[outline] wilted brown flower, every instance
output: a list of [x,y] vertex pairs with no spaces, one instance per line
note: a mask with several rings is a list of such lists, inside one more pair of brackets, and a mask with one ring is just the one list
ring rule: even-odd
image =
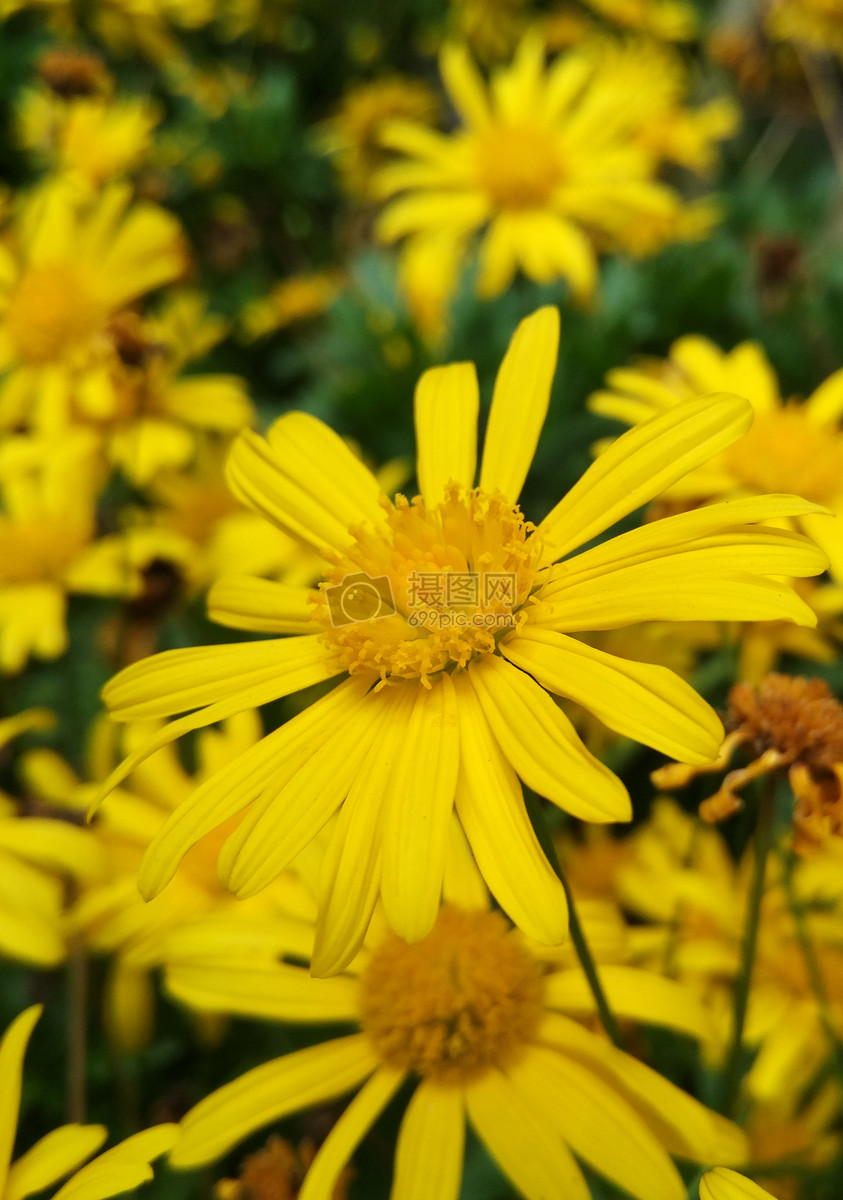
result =
[[[271,1136],[264,1147],[244,1159],[237,1179],[224,1179],[217,1184],[214,1192],[215,1200],[296,1200],[306,1173],[315,1156],[315,1146],[309,1141],[302,1142],[297,1149],[279,1136]],[[346,1200],[351,1171],[345,1169],[332,1192],[332,1200]]]

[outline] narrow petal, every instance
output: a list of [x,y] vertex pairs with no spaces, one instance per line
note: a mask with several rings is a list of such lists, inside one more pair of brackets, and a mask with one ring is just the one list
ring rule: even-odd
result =
[[477,865],[458,817],[455,811],[450,821],[449,849],[446,861],[446,869],[443,881],[443,902],[450,904],[468,911],[485,911],[491,907],[491,897]]
[[628,821],[632,814],[628,793],[619,779],[585,749],[570,722],[548,693],[528,675],[498,656],[488,656],[470,665],[468,676],[478,696],[494,736],[513,768],[528,786],[580,819],[595,822]]
[[462,121],[469,129],[478,130],[486,128],[492,121],[487,90],[484,82],[465,47],[452,43],[445,43],[440,54],[440,71],[443,82]]
[[24,1057],[30,1036],[42,1012],[42,1006],[35,1005],[23,1011],[9,1026],[0,1042],[0,1195],[4,1191],[17,1129],[21,1090]]
[[[115,720],[130,721],[163,717],[213,704],[251,686],[263,685],[275,676],[279,682],[278,697],[340,672],[343,668],[324,647],[317,634],[298,637],[171,650],[144,659],[119,672],[103,689],[103,698]],[[286,676],[292,681],[288,688]]]
[[420,489],[427,506],[432,508],[444,501],[446,485],[454,481],[469,490],[473,487],[476,467],[479,394],[476,370],[473,363],[456,363],[447,366],[430,369],[421,376],[415,391],[415,426],[417,449],[417,472]]
[[0,846],[29,861],[80,880],[98,880],[108,873],[108,856],[103,847],[89,830],[77,828],[65,821],[42,817],[28,817],[23,821],[18,817],[0,818]]
[[843,369],[839,369],[827,378],[812,394],[805,402],[805,414],[812,423],[818,425],[827,425],[839,420],[843,412]]
[[517,636],[500,643],[501,653],[511,662],[530,674],[541,685],[580,704],[616,732],[641,742],[679,761],[694,763],[710,762],[716,757],[724,735],[722,724],[713,709],[680,677],[665,667],[622,659],[598,650],[563,634],[528,626]]
[[386,917],[395,932],[408,942],[419,941],[431,931],[439,912],[450,821],[453,810],[459,763],[459,729],[456,693],[450,677],[446,674],[431,688],[416,687],[414,703],[388,787],[383,834],[383,855],[382,898]]
[[558,944],[567,937],[568,925],[567,903],[563,887],[544,856],[527,815],[519,782],[496,742],[470,683],[464,674],[456,678],[460,727],[460,770],[456,799],[457,812],[482,874],[496,898],[514,922],[531,937],[543,944]]
[[745,433],[752,421],[752,409],[747,401],[728,395],[716,395],[682,403],[623,434],[591,465],[578,482],[540,524],[539,531],[547,546],[547,561],[558,559],[589,540],[652,499],[691,470],[705,462]]
[[[667,1027],[698,1039],[712,1037],[712,1018],[691,990],[683,984],[651,972],[621,965],[604,964],[599,967],[599,974],[610,1007],[616,1015],[643,1023]],[[595,1011],[594,998],[584,974],[578,967],[554,973],[547,981],[547,1006],[575,1015],[590,1015]]]
[[557,308],[548,305],[521,322],[515,332],[497,375],[484,445],[479,485],[486,491],[501,491],[512,503],[517,501],[531,464],[548,408],[558,352],[559,332],[559,313]]
[[208,593],[207,602],[209,619],[232,628],[275,634],[298,634],[315,632],[319,627],[314,620],[313,600],[317,594],[313,589],[286,585],[275,581],[246,576],[225,576],[215,582]]
[[310,968],[316,976],[326,976],[344,969],[354,958],[364,941],[380,889],[382,860],[383,821],[382,812],[402,750],[413,711],[416,687],[412,685],[392,690],[379,698],[377,715],[372,724],[373,740],[339,813],[322,865],[319,909]]
[[206,834],[234,816],[260,795],[266,785],[283,771],[293,773],[322,748],[335,729],[342,726],[359,704],[367,689],[366,680],[347,679],[327,695],[294,717],[212,776],[177,807],[148,847],[138,876],[138,886],[146,900],[158,895],[172,878],[186,852]]
[[357,1014],[356,985],[350,978],[314,979],[306,969],[273,962],[248,964],[239,959],[228,962],[221,957],[211,964],[176,964],[168,968],[166,982],[169,993],[194,1009],[206,1012],[225,1013],[286,1022],[314,1022],[353,1021]]
[[178,1126],[174,1124],[162,1124],[133,1135],[101,1155],[78,1171],[56,1194],[52,1200],[103,1200],[135,1188],[154,1177],[150,1162],[172,1147],[178,1135]]
[[718,1167],[705,1173],[700,1181],[699,1192],[700,1200],[774,1200],[772,1194],[745,1177],[728,1168]]
[[32,1193],[40,1192],[78,1167],[95,1153],[107,1138],[107,1131],[105,1126],[69,1124],[55,1129],[42,1138],[16,1160],[10,1169],[2,1200],[21,1200]]
[[507,1073],[512,1084],[528,1103],[531,1097],[539,1097],[552,1128],[566,1141],[577,1156],[637,1200],[685,1200],[686,1192],[680,1175],[663,1147],[630,1105],[620,1098],[597,1076],[578,1063],[552,1050],[539,1046],[531,1048],[525,1058]]
[[363,696],[341,724],[298,769],[291,769],[285,763],[268,783],[264,792],[251,811],[226,841],[219,858],[219,880],[242,899],[255,894],[277,877],[320,831],[346,797],[362,765],[377,731],[379,714],[378,697]]
[[349,529],[362,523],[378,529],[383,523],[384,513],[380,505],[381,489],[375,477],[339,436],[325,424],[309,414],[294,412],[283,415],[272,425],[267,440],[249,431],[242,432],[234,442],[228,458],[226,470],[228,482],[238,498],[289,534],[311,545],[321,554],[327,549],[342,550],[353,541]]
[[446,230],[456,235],[465,235],[482,225],[489,215],[490,201],[480,192],[427,191],[403,196],[388,204],[377,221],[375,227],[378,240],[388,244],[408,235],[420,233]]
[[335,1098],[353,1089],[377,1068],[378,1060],[365,1036],[357,1034],[312,1046],[258,1066],[206,1097],[187,1113],[181,1123],[181,1135],[171,1154],[171,1163],[178,1168],[190,1168],[214,1161],[252,1132],[289,1114]]
[[489,1152],[525,1200],[590,1200],[591,1193],[573,1156],[563,1140],[549,1124],[543,1105],[538,1097],[530,1104],[499,1071],[489,1070],[479,1079],[465,1088],[465,1100],[469,1119]]
[[400,1086],[405,1076],[403,1072],[382,1065],[354,1098],[331,1130],[310,1166],[299,1194],[299,1200],[331,1200],[338,1181],[355,1150]]
[[459,1088],[438,1086],[424,1080],[417,1087],[406,1109],[400,1128],[396,1150],[395,1171],[390,1200],[458,1200],[463,1168],[465,1129],[464,1099]]

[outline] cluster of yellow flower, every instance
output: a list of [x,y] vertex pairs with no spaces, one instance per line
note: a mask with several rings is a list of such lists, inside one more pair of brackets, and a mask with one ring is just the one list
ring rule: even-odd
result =
[[[163,69],[171,94],[205,94],[178,32],[208,27],[285,44],[294,18],[290,2],[262,14],[247,0],[100,0],[86,17],[62,0],[36,0],[60,39],[18,100],[14,127],[34,182],[2,196],[0,234],[0,678],[11,684],[68,651],[68,596],[118,598],[97,626],[98,649],[119,669],[102,692],[106,709],[74,763],[37,737],[69,714],[3,702],[0,749],[13,765],[0,798],[0,956],[33,972],[105,961],[101,1022],[119,1061],[155,1042],[162,995],[186,1011],[198,1041],[216,1045],[230,1016],[313,1028],[304,1045],[247,1070],[95,1157],[107,1131],[85,1123],[78,1089],[68,1123],[14,1159],[25,1051],[41,1010],[25,1006],[0,1038],[0,1200],[19,1200],[59,1184],[53,1200],[104,1200],[152,1179],[155,1158],[184,1173],[216,1163],[266,1125],[355,1093],[315,1146],[272,1139],[213,1191],[218,1200],[343,1200],[352,1184],[354,1152],[399,1092],[405,1104],[394,1150],[393,1200],[457,1200],[470,1128],[525,1200],[590,1200],[593,1175],[636,1200],[794,1200],[804,1173],[825,1170],[843,1151],[843,707],[823,682],[773,672],[785,658],[834,663],[843,631],[843,368],[803,399],[783,398],[774,369],[756,341],[728,350],[689,332],[666,353],[615,367],[587,407],[630,428],[595,445],[592,464],[548,512],[530,521],[520,504],[550,407],[560,341],[559,308],[546,303],[516,325],[485,407],[473,362],[433,366],[419,377],[413,404],[417,459],[371,469],[352,444],[308,411],[284,411],[263,433],[244,378],[200,369],[230,330],[191,277],[193,256],[180,220],[138,183],[165,115],[154,100],[122,97],[101,58],[72,44],[86,20],[113,53],[142,52]],[[696,12],[682,0],[595,0],[534,15],[525,0],[457,0],[438,54],[444,91],[394,74],[356,88],[314,129],[371,241],[391,248],[408,314],[434,357],[462,280],[493,301],[519,276],[596,305],[601,254],[645,258],[672,241],[704,239],[719,218],[712,196],[689,195],[682,172],[709,178],[740,114],[725,96],[692,104],[692,72],[673,44],[696,35]],[[348,263],[291,276],[241,308],[241,333],[248,341],[325,311],[346,285]],[[770,36],[836,48],[837,4],[775,1],[763,15]],[[160,650],[162,614],[197,597],[236,640]],[[714,649],[734,666],[723,719],[693,685],[694,668]],[[634,797],[609,762],[640,745],[671,758]],[[759,778],[750,849],[737,861],[720,824],[745,808],[739,791]],[[684,1072],[652,1054],[658,1038],[683,1049]],[[743,753],[748,761],[707,790],[701,781]],[[696,816],[666,794],[701,788]],[[77,994],[68,1016],[78,1038],[87,1016]],[[634,32],[630,41],[606,34],[607,20]],[[0,20],[30,5],[0,0]]]

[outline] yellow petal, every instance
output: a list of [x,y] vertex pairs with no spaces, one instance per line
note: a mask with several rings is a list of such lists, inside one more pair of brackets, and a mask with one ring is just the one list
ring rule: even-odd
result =
[[34,1005],[24,1011],[9,1025],[0,1042],[0,1195],[5,1186],[17,1129],[24,1057],[29,1039],[42,1011],[42,1006]]
[[585,749],[571,723],[550,696],[531,677],[497,656],[488,656],[470,665],[468,676],[478,696],[494,736],[513,768],[528,786],[580,819],[597,822],[628,821],[632,815],[629,797],[621,781]]
[[299,1193],[299,1200],[330,1200],[342,1173],[361,1140],[373,1125],[403,1081],[405,1073],[383,1065],[371,1077],[336,1122],[314,1158]]
[[750,1180],[727,1168],[718,1167],[702,1176],[699,1191],[700,1200],[774,1200],[773,1195]]
[[440,53],[440,69],[442,80],[463,123],[471,129],[479,130],[490,125],[491,117],[487,92],[484,82],[465,47],[452,43],[445,43]]
[[39,1140],[12,1165],[3,1195],[3,1200],[21,1200],[32,1193],[41,1191],[77,1168],[93,1154],[106,1141],[107,1131],[104,1126],[69,1124],[55,1129]]
[[488,491],[501,491],[511,502],[516,502],[531,464],[548,408],[558,352],[559,332],[559,311],[549,305],[522,321],[515,332],[497,375],[484,445],[479,486]]
[[722,725],[714,710],[680,677],[665,667],[622,659],[550,630],[527,626],[519,635],[500,643],[501,652],[510,661],[533,676],[541,685],[558,694],[566,696],[595,714],[608,727],[682,762],[710,762],[716,757],[724,735]]
[[553,1050],[537,1046],[531,1048],[521,1062],[507,1073],[513,1085],[525,1098],[539,1097],[552,1129],[569,1144],[576,1155],[637,1200],[685,1200],[686,1192],[681,1177],[665,1150],[632,1108],[597,1076],[578,1063]]
[[538,533],[547,542],[547,561],[557,559],[586,542],[656,496],[695,467],[705,462],[745,433],[752,421],[752,408],[746,401],[730,395],[715,395],[682,403],[623,434],[593,463],[569,492],[540,524]]
[[283,770],[293,772],[319,751],[332,732],[344,725],[365,694],[368,684],[360,679],[349,679],[218,771],[177,807],[148,848],[139,873],[138,885],[145,898],[150,899],[159,893],[171,879],[187,850],[205,835],[241,811],[262,792],[265,786]]
[[805,402],[805,414],[812,423],[818,425],[824,425],[838,421],[843,413],[843,369],[839,369],[826,379],[812,394]]
[[25,820],[14,817],[0,820],[0,846],[17,854],[31,863],[65,873],[78,880],[95,880],[106,875],[108,858],[104,848],[90,832],[72,825],[65,821],[34,817]]
[[230,961],[219,955],[211,964],[176,964],[168,968],[166,978],[167,989],[177,999],[195,1009],[205,1012],[225,1013],[286,1022],[329,1022],[354,1021],[358,1011],[356,982],[347,977],[316,979],[306,969],[273,962],[244,963],[240,957]]
[[296,634],[313,632],[319,626],[314,620],[313,600],[318,593],[310,588],[290,586],[276,581],[247,576],[223,576],[213,584],[207,596],[208,616],[212,620],[233,628],[276,634],[292,633]]
[[456,798],[457,812],[482,874],[493,894],[514,922],[531,937],[543,944],[558,944],[567,937],[568,922],[567,903],[563,887],[544,856],[527,815],[519,782],[496,742],[469,681],[464,674],[456,678],[460,727],[460,770]]
[[479,395],[476,371],[473,363],[457,363],[448,366],[429,369],[421,376],[415,391],[415,425],[417,449],[417,472],[420,489],[427,506],[432,508],[443,502],[447,485],[454,481],[469,490],[473,487],[476,466]]
[[481,226],[489,214],[490,202],[483,194],[474,192],[460,193],[453,191],[432,191],[426,190],[422,193],[403,196],[387,205],[375,225],[378,240],[388,244],[408,235],[425,232],[444,231],[458,235],[466,234]]
[[338,1097],[354,1088],[377,1068],[378,1060],[365,1036],[357,1034],[299,1050],[253,1069],[207,1096],[186,1114],[181,1123],[181,1134],[171,1154],[172,1165],[178,1168],[190,1168],[214,1161],[252,1132],[289,1114]]
[[395,1170],[391,1200],[457,1200],[462,1176],[465,1132],[465,1117],[463,1097],[459,1089],[438,1086],[423,1080],[417,1087],[408,1105],[401,1123],[396,1150]]
[[[609,1005],[616,1015],[644,1023],[668,1027],[698,1039],[710,1037],[712,1032],[711,1018],[694,994],[684,985],[660,975],[628,966],[602,964],[598,970]],[[547,1006],[577,1015],[595,1012],[594,999],[586,978],[579,967],[554,973],[547,981]]]
[[154,1177],[149,1163],[172,1147],[178,1135],[178,1127],[174,1124],[162,1124],[133,1135],[104,1153],[76,1173],[56,1194],[53,1200],[103,1200],[134,1188]]
[[271,428],[267,440],[249,431],[243,431],[234,442],[227,461],[226,472],[229,484],[237,497],[289,534],[312,545],[321,553],[328,549],[341,550],[352,542],[349,528],[362,524],[378,529],[384,522],[384,513],[379,504],[381,489],[376,479],[339,436],[325,424],[308,414],[293,412],[280,417]]
[[572,1154],[558,1133],[550,1127],[539,1096],[527,1101],[499,1071],[492,1069],[465,1088],[465,1102],[470,1121],[489,1152],[525,1200],[590,1200],[591,1193]]
[[416,686],[414,704],[389,781],[383,832],[383,872],[381,886],[385,916],[396,933],[408,942],[419,941],[431,931],[439,913],[450,822],[453,809],[459,762],[459,728],[456,693],[450,677],[446,673],[429,689]]

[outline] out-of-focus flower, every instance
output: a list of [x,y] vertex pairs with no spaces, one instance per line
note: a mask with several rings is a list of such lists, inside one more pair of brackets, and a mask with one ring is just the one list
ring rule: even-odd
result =
[[386,155],[379,138],[381,128],[385,121],[398,118],[429,123],[434,121],[438,114],[437,98],[428,86],[417,80],[400,76],[388,76],[381,79],[356,85],[345,94],[336,112],[318,130],[319,142],[325,152],[333,156],[343,187],[357,200],[371,199],[373,178],[376,171],[384,163]]
[[[20,805],[10,796],[0,791],[0,956],[35,967],[53,967],[62,962],[66,954],[65,912],[68,899],[68,882],[92,881],[104,875],[106,864],[100,848],[87,830],[41,815],[22,815]],[[55,723],[52,714],[44,709],[30,709],[0,721],[0,752],[14,739],[30,731],[50,728]]]
[[43,1010],[37,1005],[24,1010],[8,1027],[0,1041],[0,1075],[3,1103],[0,1114],[0,1196],[5,1200],[18,1200],[53,1187],[68,1175],[67,1181],[52,1194],[52,1200],[102,1200],[136,1188],[154,1178],[150,1163],[169,1150],[176,1140],[178,1127],[172,1124],[161,1124],[133,1135],[87,1162],[107,1138],[107,1130],[101,1125],[70,1124],[57,1128],[40,1139],[14,1161],[10,1161],[16,1137],[23,1078],[23,1060],[31,1033]]
[[324,910],[314,964],[319,973],[334,974],[354,956],[379,892],[392,927],[414,942],[430,931],[438,911],[448,818],[456,810],[494,894],[516,923],[539,941],[558,943],[566,931],[566,897],[529,824],[519,778],[569,813],[599,823],[629,819],[629,799],[620,780],[588,753],[552,697],[559,694],[587,707],[614,730],[691,762],[709,762],[723,738],[719,718],[687,683],[663,667],[615,658],[569,635],[652,620],[781,618],[814,623],[809,608],[771,575],[819,573],[826,559],[806,538],[755,523],[807,508],[799,498],[752,498],[652,523],[568,556],[744,432],[752,413],[747,403],[731,396],[690,402],[617,441],[535,528],[517,505],[547,412],[558,347],[559,312],[546,307],[520,323],[498,373],[476,488],[478,385],[473,364],[457,364],[428,371],[415,390],[420,497],[387,499],[375,477],[332,430],[306,413],[287,413],[262,438],[245,431],[235,442],[228,460],[228,479],[237,496],[332,564],[318,591],[246,577],[220,580],[208,598],[214,617],[234,627],[295,636],[267,641],[172,651],[129,667],[109,682],[103,695],[117,720],[156,718],[198,709],[170,724],[112,775],[102,794],[156,746],[231,714],[339,676],[334,688],[260,743],[253,756],[210,781],[207,801],[187,800],[148,851],[139,881],[145,895],[161,892],[192,842],[257,800],[221,852],[220,874],[240,896],[259,892],[337,811],[336,843],[322,891]]
[[585,0],[586,4],[599,15],[622,27],[646,34],[658,39],[669,41],[686,41],[694,38],[698,25],[698,15],[693,5],[682,0]]
[[[658,72],[640,72],[637,47],[606,47],[603,42],[571,51],[546,70],[542,40],[534,31],[524,38],[511,64],[496,71],[488,89],[462,46],[446,45],[440,58],[443,78],[463,126],[446,136],[416,121],[393,121],[383,125],[382,142],[405,157],[380,169],[373,184],[382,197],[392,197],[377,222],[378,237],[388,244],[405,238],[420,256],[419,240],[443,263],[460,264],[480,233],[477,290],[482,297],[493,297],[503,292],[519,269],[541,284],[565,277],[578,299],[588,301],[597,283],[597,251],[622,249],[644,255],[677,238],[698,235],[709,222],[709,211],[685,205],[677,192],[656,178],[665,149],[646,144],[645,128],[657,113],[663,130],[667,111],[675,128],[693,119],[677,113]],[[713,136],[699,127],[700,145]],[[678,150],[679,138],[670,153],[688,155],[688,147]],[[451,292],[456,281],[452,277],[444,290]]]
[[[135,1051],[147,1042],[154,1024],[155,988],[150,973],[167,961],[167,941],[181,937],[203,944],[203,923],[208,916],[224,918],[228,938],[254,959],[261,954],[271,963],[279,952],[278,914],[294,906],[297,884],[287,876],[249,903],[238,902],[217,880],[215,865],[222,834],[214,833],[193,848],[167,892],[146,904],[136,889],[137,869],[152,838],[174,808],[212,773],[255,746],[262,734],[258,714],[244,711],[217,730],[204,730],[197,743],[197,767],[191,775],[182,767],[172,747],[167,747],[138,767],[126,789],[121,789],[90,830],[85,831],[110,869],[86,880],[68,916],[68,929],[95,954],[110,956],[104,995],[104,1022],[111,1041],[123,1051]],[[82,818],[96,790],[96,783],[83,783],[57,754],[45,749],[31,751],[22,758],[22,771],[29,793],[41,803]],[[113,763],[113,747],[107,744],[101,729],[92,753],[92,778],[101,780]],[[129,728],[125,744],[130,748],[150,732],[147,727]]]
[[761,346],[746,342],[725,353],[706,338],[691,335],[674,342],[665,360],[647,360],[633,367],[615,369],[607,375],[608,388],[592,395],[588,406],[595,412],[633,425],[690,398],[721,390],[744,396],[752,404],[756,417],[749,432],[702,468],[683,477],[668,493],[671,498],[689,507],[716,498],[766,492],[799,494],[832,511],[815,511],[799,519],[798,525],[827,552],[834,575],[843,580],[843,370],[831,374],[804,403],[782,399],[774,372]]
[[[558,965],[554,954],[522,937],[491,904],[455,823],[451,823],[452,849],[445,885],[445,903],[431,931],[420,941],[409,945],[376,920],[363,952],[340,977],[314,980],[304,968],[281,963],[236,977],[211,959],[170,969],[169,987],[226,1011],[249,1011],[250,996],[272,996],[275,1019],[299,1022],[332,1020],[356,1024],[358,1032],[318,1044],[257,1067],[202,1101],[185,1116],[171,1162],[181,1168],[213,1161],[251,1131],[300,1109],[360,1089],[315,1156],[300,1194],[301,1200],[328,1196],[360,1139],[408,1076],[416,1083],[398,1134],[394,1194],[431,1187],[431,1163],[436,1167],[435,1196],[455,1200],[461,1183],[465,1123],[469,1122],[515,1188],[526,1196],[552,1195],[563,1185],[567,1197],[585,1200],[590,1194],[573,1154],[638,1200],[681,1200],[686,1191],[668,1153],[703,1161],[743,1161],[745,1146],[741,1131],[577,1021],[580,970]],[[298,933],[291,923],[289,953],[306,958],[303,947],[313,935],[302,921]],[[674,989],[675,1012],[683,1007],[683,991]],[[266,1006],[254,999],[253,1012],[269,1015]],[[646,986],[646,973],[636,972],[640,986]]]
[[249,303],[244,310],[241,319],[241,329],[248,340],[256,339],[296,323],[309,320],[325,313],[339,292],[342,285],[342,275],[335,271],[320,271],[292,276],[279,282],[264,296]]
[[69,422],[72,403],[102,404],[101,372],[93,370],[108,343],[108,326],[115,313],[147,292],[178,277],[187,265],[179,222],[159,208],[143,203],[130,206],[130,190],[113,183],[91,207],[81,206],[66,185],[56,183],[31,198],[0,244],[0,426],[7,428],[33,427],[53,433],[63,432]]
[[[761,775],[786,773],[796,801],[793,816],[795,849],[802,853],[818,848],[831,836],[843,837],[843,707],[822,680],[773,674],[766,676],[756,688],[741,682],[731,688],[726,726],[727,734],[718,762],[702,769],[707,772],[725,767],[738,747],[747,747],[753,759],[748,766],[728,773],[717,793],[700,806],[700,815],[708,821],[722,820],[743,807],[736,791]],[[682,785],[700,770],[680,763],[663,767],[653,776],[657,785],[669,788]]]
[[[296,1147],[276,1135],[271,1135],[265,1146],[249,1155],[242,1161],[237,1179],[223,1179],[218,1182],[214,1190],[214,1200],[297,1200],[305,1177],[316,1155],[316,1148],[313,1142],[306,1140]],[[330,1193],[329,1200],[347,1200],[348,1188],[354,1173],[347,1167],[341,1173]]]
[[[839,1154],[841,1145],[840,1121],[841,1109],[841,1092],[839,1081],[832,1079],[809,1090],[806,1098],[797,1091],[751,1105],[745,1124],[750,1143],[749,1160],[756,1165],[755,1173],[776,1200],[799,1200],[805,1168],[820,1170],[828,1167]],[[794,1167],[792,1175],[786,1172],[788,1162]],[[765,1174],[764,1164],[770,1168],[769,1176]]]
[[746,1177],[728,1168],[719,1167],[705,1173],[700,1180],[699,1191],[700,1200],[775,1200],[771,1193],[765,1190]]
[[843,59],[843,11],[836,0],[769,0],[764,9],[764,21],[766,30],[773,38],[796,43],[812,51],[824,54],[831,52]]
[[[65,612],[68,593],[128,597],[142,588],[141,563],[129,559],[119,535],[96,539],[96,506],[101,478],[96,439],[76,429],[57,442],[23,437],[8,439],[0,452],[0,672],[20,671],[31,655],[49,659],[63,654],[67,645]],[[146,552],[153,557],[157,548],[151,543]]]
[[124,176],[139,166],[151,148],[153,131],[161,118],[157,107],[147,99],[65,95],[44,87],[27,91],[19,101],[16,120],[18,142],[44,167],[65,178],[68,183],[82,187],[83,194],[92,192],[108,180]]
[[467,44],[474,54],[483,62],[494,62],[510,57],[518,42],[524,33],[530,18],[529,0],[451,0],[449,16],[449,34],[453,39]]

